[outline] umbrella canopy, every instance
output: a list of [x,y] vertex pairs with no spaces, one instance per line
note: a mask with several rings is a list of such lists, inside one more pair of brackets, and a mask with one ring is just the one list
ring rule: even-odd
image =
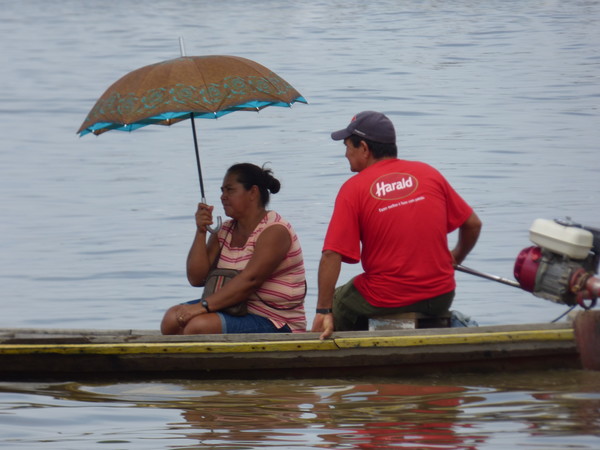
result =
[[[191,120],[202,201],[206,202],[194,118],[216,118],[235,111],[258,111],[268,106],[290,106],[295,102],[308,103],[289,83],[265,67],[251,60],[234,56],[211,55],[207,56],[186,56],[142,67],[127,74],[110,86],[98,100],[77,132],[81,136],[91,133],[98,135],[111,130],[131,131],[150,124],[169,125],[188,118]],[[220,227],[220,216],[217,221]]]
[[150,124],[169,125],[189,117],[216,118],[234,111],[245,110],[257,111],[268,106],[290,106],[295,102],[308,103],[289,83],[265,67],[249,59],[233,56],[210,55],[206,56],[186,56],[142,67],[127,74],[110,86],[96,103],[77,132],[81,136],[90,133],[98,135],[109,130],[131,131]]

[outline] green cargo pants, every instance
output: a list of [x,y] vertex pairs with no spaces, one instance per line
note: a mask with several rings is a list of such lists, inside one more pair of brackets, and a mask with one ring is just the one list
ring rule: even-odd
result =
[[429,299],[425,299],[406,306],[389,308],[387,307],[377,307],[370,304],[360,293],[354,286],[353,278],[349,282],[335,289],[333,303],[334,326],[336,331],[368,330],[368,321],[369,317],[391,314],[415,312],[432,315],[436,315],[448,312],[455,295],[455,290]]

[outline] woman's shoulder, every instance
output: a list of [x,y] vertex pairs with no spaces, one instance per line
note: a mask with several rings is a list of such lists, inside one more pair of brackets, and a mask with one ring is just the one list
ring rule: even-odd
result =
[[268,210],[266,215],[261,230],[261,232],[270,227],[279,225],[284,227],[288,229],[290,233],[294,233],[292,225],[284,218],[277,212],[272,210]]
[[270,226],[268,225],[281,224],[287,227],[291,227],[291,224],[282,216],[277,212],[272,210],[268,210],[265,219],[265,225]]
[[281,221],[285,221],[281,215],[277,212],[273,210],[268,210],[266,215],[265,218],[265,222],[268,223],[275,223]]

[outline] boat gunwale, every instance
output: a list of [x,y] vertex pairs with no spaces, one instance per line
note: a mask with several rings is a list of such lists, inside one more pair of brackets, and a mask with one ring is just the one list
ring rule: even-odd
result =
[[82,336],[74,330],[63,330],[54,335],[47,331],[36,333],[26,329],[0,330],[0,355],[35,354],[110,354],[118,355],[131,354],[204,353],[247,353],[329,351],[353,348],[414,347],[511,343],[522,342],[574,342],[574,331],[570,325],[558,324],[529,324],[520,326],[497,326],[462,328],[448,328],[405,330],[392,330],[373,332],[335,332],[330,339],[320,340],[318,333],[308,333],[219,335],[163,336],[159,334],[121,330],[112,334],[87,330]]

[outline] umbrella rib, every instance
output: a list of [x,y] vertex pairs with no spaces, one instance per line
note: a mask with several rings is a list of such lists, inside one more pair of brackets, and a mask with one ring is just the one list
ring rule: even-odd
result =
[[[199,69],[196,63],[194,63],[194,67],[199,76],[199,77],[202,81],[202,85],[204,86],[208,86],[207,81],[203,72],[200,70]],[[217,111],[213,111],[214,116],[215,114],[215,118],[217,118]]]

